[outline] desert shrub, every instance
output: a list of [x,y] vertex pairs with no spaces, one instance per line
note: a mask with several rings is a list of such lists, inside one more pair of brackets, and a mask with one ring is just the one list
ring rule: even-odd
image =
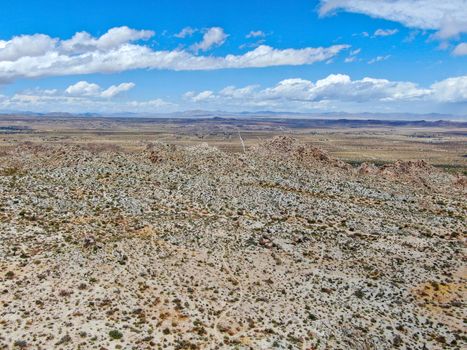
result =
[[362,290],[360,289],[356,291],[355,290],[354,294],[357,298],[362,299],[364,296],[364,294]]
[[111,330],[109,333],[109,335],[112,339],[117,340],[122,338],[123,336],[123,335],[120,331],[116,330]]
[[21,169],[17,167],[9,167],[5,168],[0,171],[0,175],[5,176],[14,176],[21,175],[22,173]]
[[28,345],[26,341],[22,340],[17,340],[14,342],[14,346],[21,349],[25,349]]

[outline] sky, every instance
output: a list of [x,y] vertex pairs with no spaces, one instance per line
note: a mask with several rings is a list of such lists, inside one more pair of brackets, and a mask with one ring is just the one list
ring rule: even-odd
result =
[[467,0],[287,0],[245,0],[229,1],[207,0],[99,0],[55,0],[1,0],[0,9],[0,112],[19,111],[43,112],[162,113],[190,110],[254,111],[313,112],[442,113],[467,116]]

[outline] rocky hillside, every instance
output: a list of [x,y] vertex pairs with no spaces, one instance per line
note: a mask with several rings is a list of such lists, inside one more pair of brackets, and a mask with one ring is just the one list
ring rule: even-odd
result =
[[23,144],[0,151],[0,349],[40,349],[460,349],[466,347],[466,275],[464,243],[467,213],[465,179],[449,175],[423,162],[400,162],[379,167],[367,163],[357,168],[333,158],[318,148],[300,143],[291,137],[277,137],[243,153],[225,153],[206,145],[183,148],[161,144],[149,144],[145,152],[135,153],[98,145],[88,146]]

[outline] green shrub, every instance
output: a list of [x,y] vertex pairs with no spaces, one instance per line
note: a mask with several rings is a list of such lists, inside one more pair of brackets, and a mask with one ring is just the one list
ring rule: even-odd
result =
[[113,339],[118,340],[116,339],[120,339],[124,336],[123,335],[120,331],[116,330],[113,330],[109,332],[109,336]]

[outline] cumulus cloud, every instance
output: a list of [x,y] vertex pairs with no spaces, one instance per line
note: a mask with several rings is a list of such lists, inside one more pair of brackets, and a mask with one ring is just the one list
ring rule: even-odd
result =
[[81,97],[85,96],[88,97],[95,97],[112,98],[125,91],[127,91],[135,87],[135,84],[131,82],[129,83],[122,83],[118,85],[113,85],[108,88],[104,90],[97,84],[84,81],[80,81],[70,86],[65,90],[66,95]]
[[184,94],[184,98],[193,102],[202,102],[215,98],[214,92],[210,90],[206,90],[199,93],[198,93],[191,91]]
[[274,86],[261,89],[257,86],[252,85],[241,88],[229,86],[217,92],[209,90],[198,93],[192,92],[185,94],[185,99],[195,103],[203,103],[216,108],[230,106],[236,106],[240,108],[257,107],[277,108],[288,109],[313,108],[335,106],[353,106],[357,105],[370,106],[390,106],[402,103],[409,104],[424,103],[467,103],[467,76],[454,77],[433,84],[429,87],[424,88],[413,82],[401,81],[392,81],[385,79],[379,79],[367,77],[357,80],[352,80],[349,75],[339,74],[331,74],[325,78],[314,82],[306,79],[296,78],[282,80]]
[[365,78],[358,80],[351,80],[350,76],[342,74],[332,74],[325,78],[314,82],[309,80],[298,78],[286,79],[281,81],[273,87],[266,88],[261,90],[256,86],[249,86],[238,89],[232,86],[227,87],[216,93],[212,91],[205,91],[199,94],[192,92],[185,96],[195,102],[203,101],[207,99],[216,99],[223,98],[245,100],[274,100],[281,99],[297,101],[344,100],[362,102],[360,101],[381,100],[387,101],[394,100],[407,100],[419,98],[430,94],[430,90],[418,88],[416,84],[409,82],[393,82],[385,79]]
[[447,1],[431,0],[381,0],[377,1],[371,0],[321,0],[321,5],[319,11],[320,15],[324,16],[340,10],[368,15],[372,17],[385,19],[401,23],[407,27],[428,30],[433,30],[437,31],[435,35],[438,39],[446,39],[454,37],[467,32],[467,2],[464,0],[451,0]]
[[[433,112],[438,106],[440,111],[446,111],[447,107],[462,113],[467,105],[467,75],[448,78],[426,87],[407,81],[394,81],[369,77],[353,80],[350,76],[343,74],[333,74],[315,81],[299,78],[285,79],[272,86],[262,88],[256,84],[242,87],[228,86],[218,91],[209,90],[188,92],[183,95],[183,106],[158,98],[142,101],[104,98],[103,92],[111,88],[104,89],[92,87],[92,83],[72,84],[73,89],[61,91],[55,89],[43,90],[38,89],[20,92],[10,97],[0,95],[0,110],[12,109],[51,112],[49,111],[90,112],[166,112],[192,108],[200,108],[230,110],[252,110],[305,111],[392,111]],[[130,86],[120,84],[113,87],[118,90],[120,86],[124,90]],[[74,91],[74,95],[66,91]]]
[[233,86],[228,86],[223,89],[219,92],[220,95],[225,97],[239,99],[246,98],[252,94],[259,86],[257,85],[251,85],[241,88],[236,88]]
[[224,31],[223,28],[217,27],[213,27],[206,30],[203,36],[202,41],[193,45],[192,48],[195,52],[202,51],[206,51],[216,46],[220,46],[224,43],[228,36]]
[[328,48],[321,48],[286,49],[282,50],[276,49],[266,45],[260,45],[259,47],[242,55],[227,55],[225,58],[226,67],[236,68],[239,67],[262,67],[282,65],[300,65],[311,64],[316,62],[325,61],[335,56],[341,51],[350,47],[347,45],[335,45]]
[[[108,73],[139,69],[196,70],[206,70],[263,67],[285,65],[303,65],[327,60],[335,56],[349,45],[335,45],[326,47],[278,50],[266,45],[262,45],[241,55],[211,56],[196,55],[183,50],[166,50],[156,51],[136,41],[150,38],[154,33],[150,31],[140,31],[131,29],[127,27],[120,27],[111,29],[100,37],[96,38],[85,32],[76,33],[70,40],[64,40],[54,39],[42,34],[15,37],[7,41],[0,41],[0,83],[10,82],[20,78],[34,78],[48,76],[78,75],[96,73]],[[205,33],[205,37],[202,42],[198,44],[197,48],[203,50],[219,44],[225,39],[226,35],[220,28],[216,29],[212,28]]]
[[22,57],[34,57],[41,56],[53,49],[57,41],[57,40],[49,37],[49,36],[41,34],[37,34],[33,35],[25,35],[17,36],[8,41],[0,41],[0,61],[14,61]]
[[375,37],[380,36],[384,36],[382,37],[394,35],[398,33],[398,29],[377,29],[374,34]]
[[106,89],[107,90],[102,91],[101,96],[107,98],[111,98],[121,93],[129,90],[135,87],[135,84],[130,82],[131,83],[122,83],[118,85],[113,85]]
[[257,31],[250,31],[246,36],[246,38],[261,38],[266,36],[266,35],[263,31],[259,30]]
[[145,40],[153,37],[155,33],[149,30],[136,30],[123,26],[121,27],[116,27],[109,30],[99,38],[95,38],[86,32],[78,32],[70,39],[61,42],[61,48],[66,51],[77,53],[86,52],[92,50],[100,50],[105,51],[117,48],[123,44],[143,39]]
[[433,98],[441,102],[467,102],[467,74],[466,76],[452,77],[436,83],[431,86],[431,89],[433,94]]
[[41,112],[63,112],[82,113],[86,112],[109,113],[134,112],[137,113],[153,113],[172,112],[178,110],[178,105],[161,99],[156,99],[144,101],[138,101],[134,100],[126,101],[100,100],[96,100],[85,97],[55,96],[35,95],[20,93],[8,98],[0,99],[0,110],[11,110]]
[[289,98],[297,98],[301,100],[309,100],[313,101],[326,100],[333,100],[359,102],[379,100],[383,101],[404,100],[408,100],[424,96],[427,92],[426,90],[417,88],[416,84],[408,82],[393,82],[385,79],[365,78],[358,80],[352,81],[348,75],[338,74],[332,74],[325,78],[314,83],[308,80],[296,79],[290,79],[280,82],[276,87],[267,89],[263,91],[264,96],[271,98],[283,98],[284,94]]
[[67,94],[75,96],[94,96],[100,93],[101,89],[100,86],[94,83],[89,83],[85,81],[81,81],[69,86],[65,91]]
[[53,111],[64,112],[74,112],[78,113],[87,112],[162,112],[173,111],[177,109],[177,105],[159,98],[141,101],[122,99],[111,99],[122,92],[126,91],[134,87],[134,83],[124,83],[117,85],[113,85],[104,90],[99,85],[82,81],[68,87],[64,92],[56,89],[46,90],[36,89],[19,92],[10,97],[4,96],[0,96],[0,110],[18,110],[40,112],[49,112]]
[[452,53],[456,56],[462,56],[467,55],[467,43],[465,42],[458,44],[454,49]]

